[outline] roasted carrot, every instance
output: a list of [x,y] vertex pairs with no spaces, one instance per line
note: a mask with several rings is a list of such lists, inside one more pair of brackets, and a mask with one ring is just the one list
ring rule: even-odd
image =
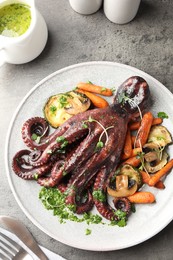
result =
[[[148,173],[144,171],[140,171],[140,172],[142,176],[143,183],[148,184],[149,184],[149,179],[150,181],[151,177]],[[155,186],[153,187],[160,189],[164,189],[165,187],[164,183],[160,180],[155,184]]]
[[163,119],[161,118],[154,118],[152,124],[153,125],[158,125],[162,123],[163,121]]
[[142,149],[140,148],[136,148],[132,149],[132,151],[130,155],[131,156],[127,156],[124,152],[121,159],[124,160],[129,158],[132,157],[136,156],[137,154],[142,152]]
[[157,172],[152,176],[151,177],[149,181],[149,185],[151,186],[155,186],[155,185],[161,178],[167,174],[168,174],[168,173],[173,167],[173,159],[171,159],[162,169]]
[[146,142],[147,141],[151,126],[152,126],[153,116],[151,112],[146,112],[148,113],[145,113],[141,121],[141,125],[138,131],[135,144],[135,147],[143,147],[143,146]]
[[139,165],[141,162],[141,160],[135,156],[133,157],[132,157],[124,161],[123,164],[128,164],[134,167],[140,166]]
[[165,189],[165,184],[164,186],[163,180],[162,182],[161,180],[157,182],[154,187],[160,189]]
[[[141,124],[141,122],[135,122],[131,124],[130,123],[129,127],[131,131],[133,131],[138,130]],[[161,118],[153,118],[152,125],[153,126],[154,125],[158,125],[162,123],[163,121],[163,119]]]
[[132,146],[133,148],[136,140],[136,136],[132,135],[131,138]]
[[155,197],[151,192],[143,191],[139,191],[137,192],[132,195],[127,197],[130,201],[131,203],[142,204],[152,203],[155,202]]
[[148,184],[150,179],[150,175],[145,171],[140,171],[142,177],[143,183]]
[[131,134],[129,129],[128,128],[126,135],[126,137],[124,147],[123,152],[126,158],[129,158],[131,155],[132,151],[132,147]]
[[141,122],[133,122],[135,123],[131,123],[129,126],[129,129],[132,131],[138,130],[141,124]]
[[77,91],[84,94],[90,99],[94,106],[98,107],[99,108],[103,108],[108,106],[109,105],[107,101],[101,97],[94,94],[90,92],[78,89],[77,90]]
[[111,89],[100,86],[90,83],[84,83],[82,82],[77,84],[77,89],[82,89],[80,90],[88,91],[94,93],[95,93],[106,96],[112,96],[113,94],[112,90]]

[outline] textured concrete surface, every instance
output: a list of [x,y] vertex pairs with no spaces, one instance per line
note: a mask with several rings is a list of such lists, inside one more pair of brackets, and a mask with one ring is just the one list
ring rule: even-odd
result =
[[139,245],[128,249],[111,252],[89,252],[72,248],[62,244],[52,239],[46,235],[31,223],[26,217],[17,204],[12,194],[6,178],[4,160],[4,148],[7,128],[14,112],[18,104],[29,90],[44,77],[57,70],[72,64],[89,61],[113,61],[128,64],[138,68],[150,74],[164,84],[167,88],[173,92],[172,76],[173,74],[173,1],[169,0],[143,0],[138,13],[134,20],[130,23],[125,25],[117,25],[112,23],[105,17],[102,9],[90,16],[83,16],[74,12],[70,7],[68,1],[60,0],[54,0],[50,1],[42,0],[36,0],[37,7],[43,15],[47,23],[49,31],[49,39],[46,47],[42,54],[34,61],[24,65],[14,65],[6,64],[0,67],[0,135],[1,139],[0,174],[1,178],[0,189],[0,214],[7,214],[18,218],[26,224],[40,244],[45,246],[70,260],[86,259],[100,259],[126,259],[169,260],[173,259],[173,249],[172,245],[173,237],[173,221],[162,231],[154,237]]

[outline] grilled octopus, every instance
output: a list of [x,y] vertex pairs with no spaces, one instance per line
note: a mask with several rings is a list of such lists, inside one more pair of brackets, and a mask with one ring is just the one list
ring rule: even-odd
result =
[[[142,78],[138,76],[133,76],[126,80],[118,89],[111,105],[105,108],[99,109],[93,109],[76,115],[68,120],[51,134],[48,131],[48,124],[43,118],[37,117],[27,120],[24,124],[22,130],[22,135],[24,143],[31,149],[20,151],[14,156],[12,166],[15,173],[20,177],[26,179],[36,179],[41,186],[50,187],[63,187],[67,194],[66,203],[74,205],[78,214],[91,210],[94,204],[101,215],[107,219],[116,220],[118,219],[115,213],[117,209],[112,207],[108,204],[106,192],[106,186],[109,179],[115,171],[120,161],[122,151],[129,121],[139,117],[139,111],[144,111],[148,105],[150,94],[149,87],[146,81]],[[102,202],[93,196],[93,191],[99,191],[104,194],[105,198]],[[39,137],[39,140],[33,140],[33,134]]]

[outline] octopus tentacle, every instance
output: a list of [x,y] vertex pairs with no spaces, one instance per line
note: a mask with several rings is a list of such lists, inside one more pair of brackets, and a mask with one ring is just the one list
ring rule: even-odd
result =
[[[51,169],[52,165],[51,163],[44,165],[43,165],[39,167],[33,167],[28,164],[28,160],[27,159],[30,154],[31,152],[28,150],[21,150],[14,156],[12,164],[13,171],[15,172],[15,174],[24,179],[31,180],[36,179],[41,176],[48,172]],[[26,156],[27,158],[25,158]]]
[[[83,162],[83,160],[87,161],[88,158],[91,157],[94,152],[95,147],[95,143],[92,137],[90,136],[89,135],[87,139],[86,137],[82,143],[72,152],[74,153],[70,153],[70,156],[67,155],[67,158],[64,163],[64,166],[59,168],[57,172],[49,177],[49,178],[44,179],[44,178],[38,180],[38,183],[42,186],[48,187],[52,187],[58,184],[64,176],[75,170],[76,166],[78,169],[79,167]],[[85,153],[85,159],[83,158],[84,156]]]
[[107,171],[105,167],[100,170],[100,171],[97,175],[94,185],[93,193],[94,191],[98,191],[102,193],[103,195],[102,197],[105,199],[101,200],[97,199],[99,198],[94,197],[94,203],[99,213],[105,218],[109,220],[119,220],[118,216],[116,216],[116,210],[113,209],[108,203],[107,198],[106,187],[107,175]]
[[[66,204],[68,204],[73,205],[76,213],[79,214],[83,214],[84,212],[88,212],[93,208],[94,204],[92,195],[88,189],[87,192],[87,200],[83,202],[82,201],[82,194],[80,193],[76,193],[76,192],[74,188],[75,187],[71,187],[70,195],[67,196],[66,200]],[[69,189],[67,189],[66,192],[68,191],[69,193]]]
[[[34,140],[33,136],[34,134],[39,137],[42,142],[45,142],[47,135],[48,137],[49,131],[49,125],[47,121],[43,118],[39,117],[36,117],[28,119],[25,123],[24,123],[21,131],[23,140],[26,145],[32,150],[37,147],[38,149],[38,140]],[[42,145],[42,149],[44,148]]]
[[[49,144],[43,152],[39,159],[36,161],[30,163],[34,166],[39,166],[44,164],[47,163],[53,153],[58,152],[58,148],[61,151],[63,149],[68,145],[75,141],[78,137],[83,135],[86,133],[86,129],[85,129],[81,127],[76,132],[75,129],[74,129],[69,132],[68,131],[63,134],[65,135],[61,135],[57,136],[56,140],[55,140]],[[62,137],[62,141],[57,139],[58,137]]]
[[[37,182],[42,186],[47,187],[52,187],[56,186],[61,179],[62,179],[63,175],[63,170],[60,169],[63,169],[64,161],[65,160],[60,160],[58,161],[54,164],[54,165],[51,170],[51,173],[49,177],[45,177],[39,178]],[[62,172],[62,176],[59,175],[59,172]]]
[[127,215],[129,215],[131,211],[131,204],[129,200],[127,199],[129,198],[123,197],[116,197],[118,198],[114,198],[113,203],[115,207],[117,210],[119,209],[125,212],[126,212]]

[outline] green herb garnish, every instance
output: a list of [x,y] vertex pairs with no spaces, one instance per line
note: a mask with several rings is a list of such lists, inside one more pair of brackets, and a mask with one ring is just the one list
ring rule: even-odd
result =
[[117,210],[116,212],[115,210],[115,214],[118,218],[118,220],[112,220],[110,224],[110,225],[115,226],[113,225],[118,225],[119,227],[123,227],[127,225],[127,216],[126,212],[125,212],[121,210]]
[[41,136],[37,135],[38,134],[33,133],[31,137],[32,140],[39,144],[41,139]]
[[164,119],[168,119],[169,118],[167,114],[164,112],[158,112],[157,116],[160,118]]
[[60,108],[62,108],[66,107],[69,103],[67,97],[67,95],[61,95],[59,99]]
[[86,229],[85,233],[86,235],[90,235],[92,231],[90,229]]
[[121,105],[125,105],[126,102],[128,102],[130,106],[134,108],[134,104],[136,106],[139,112],[139,114],[142,121],[142,113],[140,108],[136,102],[131,98],[127,96],[123,91],[122,93],[118,95],[118,102],[121,103],[123,104]]
[[106,90],[106,88],[104,86],[101,90],[101,92],[107,91]]
[[[79,216],[75,214],[76,208],[76,206],[72,204],[66,204],[66,197],[68,196],[69,192],[65,192],[63,193],[59,190],[56,188],[48,188],[44,187],[40,190],[39,195],[39,199],[40,199],[47,210],[51,210],[53,211],[53,215],[58,217],[60,223],[66,223],[67,220],[77,222],[86,222],[87,225],[94,224],[103,224],[105,225],[107,223],[102,222],[102,217],[97,214],[94,214],[90,212],[84,214]],[[118,221],[112,221],[107,225],[117,225],[121,227],[125,226],[126,224],[126,213],[118,209],[115,213],[116,216],[118,216]],[[104,195],[101,191],[95,191],[95,195],[92,195],[98,197],[99,199],[103,201],[106,199]],[[75,188],[70,186],[69,190],[74,190]],[[90,233],[92,232],[88,231],[86,231]]]
[[104,146],[104,144],[101,140],[101,139],[104,133],[106,136],[106,140],[105,144],[107,144],[109,138],[108,135],[107,130],[114,127],[115,126],[110,126],[106,128],[97,120],[93,118],[90,116],[89,116],[88,120],[84,121],[83,123],[85,126],[85,122],[91,122],[89,123],[94,122],[95,122],[100,125],[103,130],[103,132],[102,132],[96,145],[96,151]]
[[52,113],[56,113],[55,112],[57,109],[57,107],[52,105],[50,108],[50,110]]
[[106,200],[106,195],[100,190],[95,190],[95,192],[94,190],[92,194],[94,198],[95,199],[101,202],[105,202]]

